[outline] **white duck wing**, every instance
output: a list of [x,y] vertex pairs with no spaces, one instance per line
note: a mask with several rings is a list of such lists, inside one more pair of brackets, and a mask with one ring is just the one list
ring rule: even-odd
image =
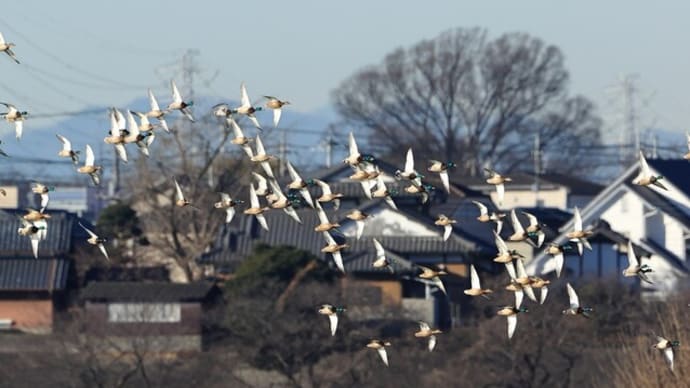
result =
[[381,359],[386,366],[389,366],[387,354],[385,347],[382,347],[377,349],[378,354]]
[[376,252],[376,255],[377,259],[384,259],[385,261],[385,250],[380,242],[375,238],[372,239],[372,240],[374,244]]
[[408,173],[414,171],[414,158],[412,148],[409,148],[406,155],[406,160],[404,170],[404,172]]
[[256,217],[256,218],[259,223],[264,230],[269,231],[269,230],[265,216],[262,214],[258,214],[254,216]]
[[445,170],[439,173],[440,178],[444,187],[449,194],[450,192],[449,183],[449,179],[448,172]]
[[176,194],[176,198],[178,201],[181,200],[185,200],[184,195],[180,186],[176,179],[173,176],[174,184],[175,182]]
[[247,107],[247,108],[252,106],[247,92],[246,86],[244,82],[242,82],[240,87],[241,97],[241,106],[243,107]]
[[70,141],[65,137],[61,135],[57,134],[56,133],[56,137],[61,141],[63,147],[62,149],[67,152],[72,151],[72,146]]
[[253,184],[250,184],[249,192],[250,202],[250,206],[253,208],[259,208],[260,206],[258,197],[254,188]]
[[331,195],[332,193],[331,189],[328,183],[318,179],[314,179],[314,182],[321,188],[324,195]]
[[524,286],[523,289],[524,293],[528,296],[529,299],[535,302],[537,302],[537,299],[535,295],[532,287],[528,286]]
[[258,120],[254,114],[250,114],[252,115],[247,115],[248,119],[252,122],[257,129],[262,130],[262,128]]
[[358,241],[361,237],[363,233],[364,227],[364,221],[362,220],[357,220],[356,222],[355,220],[356,226],[356,238]]
[[574,231],[578,232],[583,230],[583,222],[579,210],[576,206],[574,212],[573,225]]
[[260,164],[262,168],[268,177],[272,179],[275,179],[274,172],[273,174],[272,168],[269,162],[267,161],[263,161],[265,162],[261,162]]
[[292,181],[302,181],[301,177],[289,160],[286,163],[287,168],[289,174]]
[[262,141],[258,133],[255,139],[256,143],[257,155],[266,155],[266,152]]
[[332,253],[332,254],[334,261],[338,269],[343,273],[345,273],[345,271],[341,253],[339,252],[341,251],[336,251]]
[[482,203],[478,201],[473,200],[472,203],[474,203],[478,208],[480,212],[480,216],[488,216],[488,208]]
[[327,245],[335,245],[336,243],[332,236],[326,231],[321,233],[323,235]]
[[470,267],[471,288],[474,289],[481,289],[480,280],[477,273],[476,269],[473,264]]
[[372,199],[371,188],[372,190],[372,181],[360,181],[360,184],[363,190],[365,195],[368,199]]
[[579,301],[578,295],[570,284],[571,283],[567,283],[567,290],[569,298],[570,307],[573,308],[577,308],[580,306]]
[[639,154],[639,159],[641,168],[640,169],[640,173],[641,175],[646,177],[651,176],[651,171],[646,160],[642,151],[640,149]]
[[497,184],[496,187],[498,202],[499,205],[502,205],[503,203],[505,192],[505,188],[503,183],[499,184]]
[[548,286],[542,286],[542,287],[540,290],[540,304],[542,304],[545,302],[548,292]]
[[184,101],[183,100],[174,80],[171,80],[171,84],[173,100],[176,103],[181,103]]
[[115,150],[118,156],[123,162],[127,163],[128,159],[126,149],[123,143],[119,143],[114,145]]
[[49,202],[49,195],[48,193],[45,193],[41,194],[41,212],[43,212],[46,208]]
[[158,119],[161,126],[166,132],[170,132],[168,125],[166,121],[163,117],[162,117]]
[[442,281],[439,276],[436,276],[431,279],[431,280],[435,286],[439,288],[443,293],[447,295],[447,292],[445,287]]
[[[252,173],[254,177],[257,181],[257,190],[261,192],[266,192],[268,189],[268,183],[266,178],[259,174],[255,172],[252,172]],[[257,201],[257,205],[255,206],[252,202],[251,206],[253,207],[259,207],[258,206],[258,199]],[[256,191],[254,191],[254,195],[256,196]]]
[[309,191],[305,186],[304,188],[300,189],[300,193],[303,198],[308,205],[313,208],[314,208],[314,202]]
[[230,208],[226,208],[226,218],[225,223],[230,223],[234,217],[236,212],[235,208],[233,207],[228,207]]
[[330,314],[332,315],[328,315],[330,323],[330,328],[332,336],[334,336],[337,330],[338,320],[337,314]]
[[632,243],[629,239],[628,244],[628,250],[627,254],[628,260],[628,269],[632,269],[640,267],[639,266],[639,262],[634,252],[633,245],[632,247]]
[[321,224],[329,224],[330,222],[323,208],[320,204],[321,203],[316,202],[315,207],[315,208],[317,212],[318,218]]
[[16,139],[20,139],[22,137],[23,129],[23,120],[17,120],[16,122],[15,120],[15,125]]
[[447,241],[451,234],[453,229],[452,225],[446,225],[444,226],[443,241]]
[[350,156],[357,155],[359,154],[358,148],[353,132],[349,132],[349,152]]
[[79,221],[78,225],[88,233],[90,237],[94,238],[98,238],[98,237],[94,232],[87,228],[82,224]]
[[504,240],[494,231],[495,243],[497,248],[499,252],[499,254],[504,254],[508,252],[508,248]]
[[273,110],[273,121],[274,127],[277,127],[281,117],[282,108],[278,108]]
[[98,246],[99,249],[108,261],[109,261],[109,256],[104,245],[105,244],[99,243]]
[[499,219],[498,220],[494,222],[496,222],[496,233],[499,234],[500,234],[502,229],[503,223],[503,221]]
[[433,351],[435,347],[437,342],[437,338],[435,335],[431,335],[429,338],[428,343],[428,348],[429,352]]
[[287,206],[289,207],[283,208],[283,210],[284,212],[299,224],[302,224],[302,222],[299,216],[295,210],[292,206]]
[[674,353],[673,348],[669,346],[663,351],[666,360],[668,364],[671,371],[673,372],[674,368]]
[[523,263],[521,259],[517,259],[519,260],[516,260],[516,271],[518,278],[526,278],[527,276],[525,268]]
[[511,216],[511,223],[515,233],[524,234],[524,229],[516,215],[515,209],[512,209],[510,214]]
[[507,316],[508,338],[511,339],[515,331],[517,323],[517,315],[509,315],[511,316]]
[[3,35],[2,34],[1,32],[0,35],[0,44],[5,44],[6,42]]
[[160,111],[160,108],[158,103],[151,89],[149,87],[148,92],[148,94],[150,107],[152,111]]
[[515,296],[515,307],[519,309],[523,301],[524,295],[524,293],[522,289],[520,289],[514,292]]
[[392,208],[396,210],[398,210],[396,205],[394,201],[390,196],[386,196],[384,199],[387,204]]
[[128,109],[127,118],[127,126],[129,131],[129,135],[133,137],[137,136],[140,134],[139,127],[131,111],[129,110]]
[[511,262],[509,262],[505,263],[505,267],[511,280],[513,280],[517,278],[517,277],[514,265],[511,260]]
[[30,241],[33,255],[35,259],[38,259],[38,250],[40,239],[40,237],[38,233],[37,233],[30,235]]

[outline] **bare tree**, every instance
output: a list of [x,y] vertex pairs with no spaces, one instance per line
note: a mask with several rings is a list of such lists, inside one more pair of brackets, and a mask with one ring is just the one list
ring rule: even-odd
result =
[[[385,57],[382,64],[365,68],[344,81],[333,94],[337,110],[350,123],[368,129],[372,146],[380,145],[390,152],[397,152],[413,144],[417,158],[453,160],[461,167],[458,172],[477,174],[486,163],[510,171],[531,160],[535,135],[540,135],[541,149],[553,163],[553,168],[566,172],[573,171],[579,162],[587,160],[584,149],[599,142],[600,119],[595,115],[593,104],[584,97],[568,95],[569,77],[561,51],[556,47],[523,33],[506,34],[494,40],[488,40],[486,31],[478,28],[469,29],[457,28],[443,33],[434,39],[423,41],[406,50],[400,48]],[[559,163],[567,156],[568,164]]]
[[[201,273],[195,261],[210,245],[216,237],[218,228],[223,224],[224,216],[212,206],[218,199],[217,192],[223,191],[235,194],[239,190],[240,182],[248,183],[248,162],[238,157],[240,151],[230,144],[229,140],[231,132],[227,126],[221,125],[208,113],[199,123],[192,125],[181,125],[173,127],[170,134],[159,132],[150,150],[151,158],[139,158],[135,167],[126,179],[134,208],[136,209],[153,252],[168,260],[188,282],[200,277]],[[181,207],[175,205],[176,191],[173,176],[179,183],[185,196],[192,205]]]

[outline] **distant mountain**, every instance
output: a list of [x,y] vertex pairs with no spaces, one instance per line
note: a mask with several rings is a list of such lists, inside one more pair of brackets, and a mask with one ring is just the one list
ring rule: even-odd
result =
[[[74,148],[83,151],[86,144],[90,144],[96,155],[97,162],[109,166],[114,158],[114,149],[102,141],[110,128],[108,116],[108,107],[90,106],[75,114],[53,118],[29,117],[24,124],[23,136],[20,141],[16,141],[14,127],[5,122],[0,122],[0,146],[10,157],[0,159],[3,167],[0,171],[0,178],[6,180],[16,178],[33,179],[66,177],[78,179],[71,163],[56,156],[62,145],[54,134],[66,136],[72,143]],[[336,112],[328,106],[308,112],[297,111],[294,107],[287,104],[284,108],[278,130],[273,129],[271,110],[258,112],[257,116],[264,129],[261,135],[267,148],[278,147],[283,127],[286,132],[288,158],[296,165],[318,161],[325,161],[325,153],[317,148],[329,125],[337,120]],[[193,109],[194,115],[198,118],[210,113],[212,106],[224,102],[232,106],[240,105],[237,101],[208,96],[196,97]],[[127,108],[137,111],[148,111],[148,98],[142,97],[132,101],[124,107],[117,107],[124,113]],[[246,120],[239,123],[249,136],[253,136],[256,129]],[[168,114],[168,121],[171,125],[183,116],[176,112]],[[159,103],[163,106],[168,99],[159,97]],[[269,151],[278,155],[277,148]]]

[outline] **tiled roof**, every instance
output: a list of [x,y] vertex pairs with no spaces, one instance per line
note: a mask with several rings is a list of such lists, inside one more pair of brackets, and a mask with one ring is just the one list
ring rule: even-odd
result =
[[[46,210],[51,217],[47,222],[47,238],[39,243],[39,257],[51,257],[67,255],[72,251],[74,241],[81,240],[85,241],[88,237],[85,231],[78,226],[78,218],[75,214],[64,211],[56,211]],[[29,237],[18,235],[17,230],[23,225],[18,217],[24,214],[24,210],[0,210],[0,258],[33,258]]]
[[[321,250],[325,245],[323,235],[312,230],[319,222],[316,212],[309,208],[300,208],[297,212],[304,224],[299,225],[280,210],[270,210],[265,215],[270,230],[267,232],[260,228],[253,217],[239,217],[229,225],[224,226],[220,232],[214,248],[202,256],[199,261],[205,264],[223,265],[235,269],[245,257],[252,253],[255,245],[262,243],[274,246],[286,245],[309,251],[320,257],[330,260],[330,255],[322,254]],[[388,251],[401,256],[442,255],[452,260],[459,256],[487,252],[493,248],[471,238],[467,238],[457,232],[452,234],[448,241],[442,241],[440,227],[438,236],[376,236]],[[342,251],[344,262],[359,256],[363,252],[373,251],[373,245],[370,237],[364,236],[359,241],[353,238],[347,238],[348,248]],[[401,208],[401,212],[412,220],[436,228],[432,218],[413,210]],[[365,211],[377,206],[387,206],[379,199],[369,202],[359,207]],[[343,225],[350,221],[340,212],[340,218],[336,218],[332,211],[327,210],[330,221],[338,220]],[[337,241],[339,235],[333,234]]]
[[213,287],[213,283],[208,282],[182,283],[156,282],[91,282],[81,292],[81,299],[91,301],[125,301],[148,302],[166,302],[199,301],[204,299],[209,293]]
[[27,258],[23,259],[0,259],[0,290],[5,291],[48,291],[63,290],[67,284],[70,262],[65,259],[42,259]]
[[[377,268],[373,267],[373,263],[376,259],[376,253],[371,250],[362,250],[353,255],[348,259],[344,261],[344,266],[347,273],[360,273],[390,275],[394,274],[389,268]],[[414,267],[413,263],[394,253],[387,250],[386,253],[386,257],[393,262],[391,265],[396,274],[406,273],[410,273],[414,272]]]

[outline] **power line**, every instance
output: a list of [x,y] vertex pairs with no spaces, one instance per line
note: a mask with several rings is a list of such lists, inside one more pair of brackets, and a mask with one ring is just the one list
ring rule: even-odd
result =
[[4,25],[4,27],[15,35],[21,37],[26,43],[34,48],[44,55],[52,59],[66,68],[80,74],[80,75],[87,76],[93,79],[119,86],[124,88],[139,89],[146,88],[146,86],[128,84],[99,75],[78,67],[70,63],[63,60],[58,56],[43,48],[39,45],[35,43],[25,35],[13,28],[4,19],[0,18],[0,24]]

